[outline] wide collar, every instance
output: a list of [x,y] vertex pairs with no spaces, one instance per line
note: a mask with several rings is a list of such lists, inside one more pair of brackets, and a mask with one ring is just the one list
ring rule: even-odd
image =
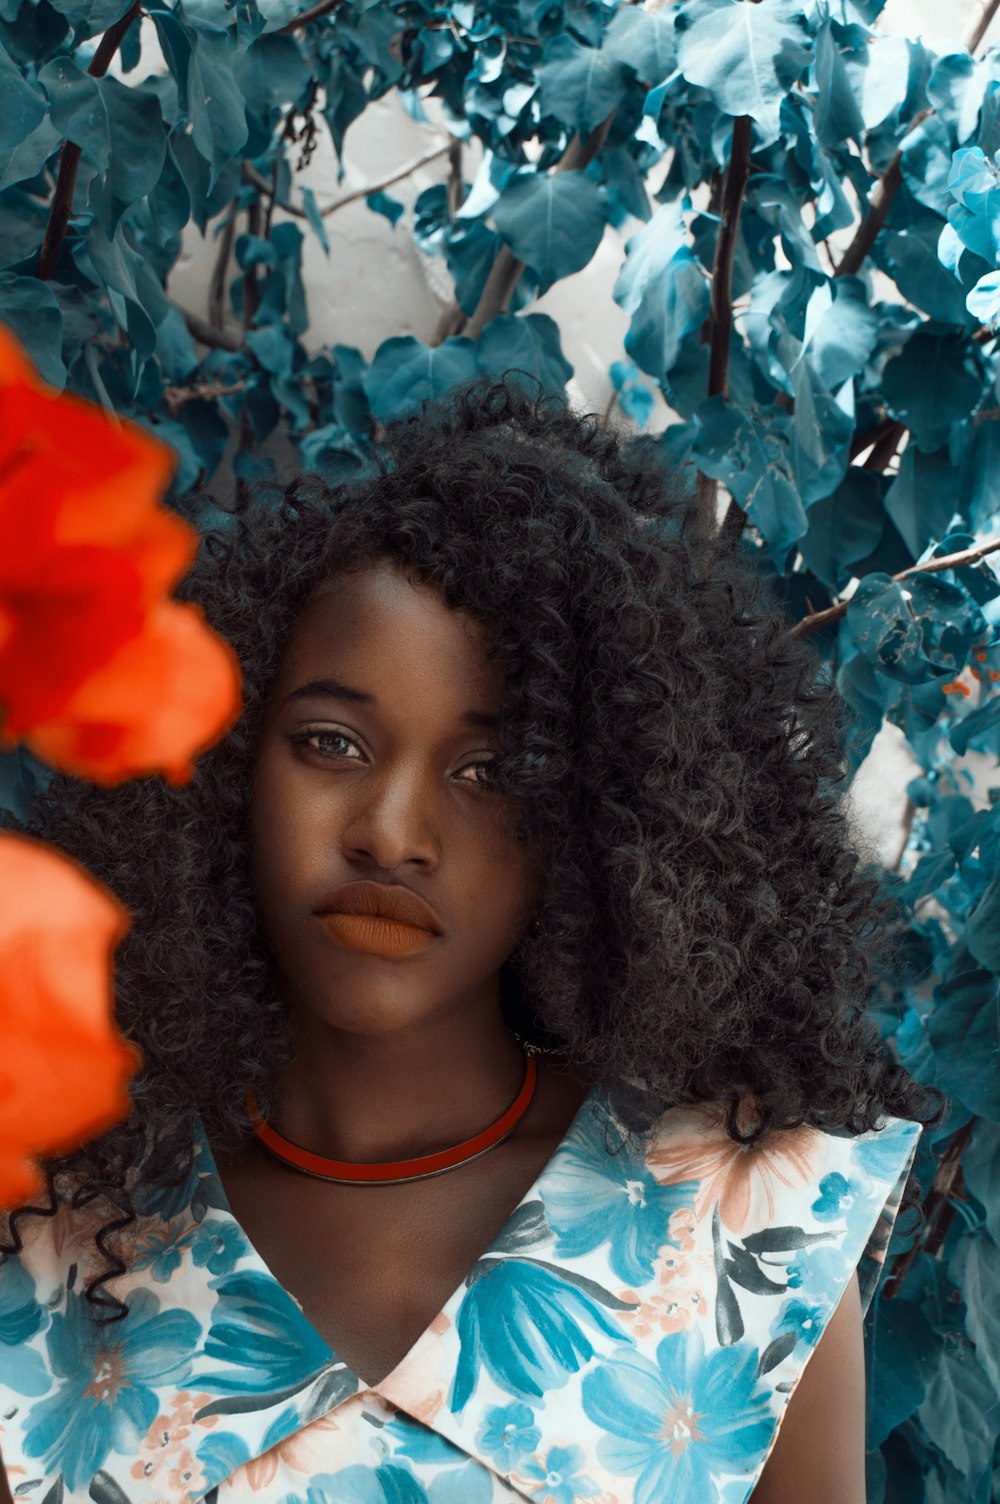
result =
[[[688,1496],[744,1504],[758,1475],[786,1400],[856,1266],[868,1305],[920,1126],[890,1118],[880,1133],[851,1138],[804,1127],[779,1135],[763,1150],[745,1152],[727,1137],[718,1114],[693,1107],[667,1112],[647,1142],[625,1144],[601,1091],[587,1097],[553,1156],[433,1323],[374,1392],[450,1442],[537,1504],[542,1466],[574,1468],[581,1499],[602,1491],[624,1504],[636,1497],[674,1497],[649,1469],[684,1468]],[[115,1340],[149,1345],[158,1318],[172,1320],[188,1351],[147,1363],[143,1381],[166,1418],[187,1404],[205,1480],[187,1496],[195,1504],[239,1467],[344,1404],[366,1386],[337,1358],[250,1244],[227,1204],[205,1134],[198,1124],[199,1154],[190,1182],[162,1203],[161,1286],[151,1265],[128,1276],[138,1309]],[[134,1456],[111,1452],[100,1467],[133,1504],[158,1504],[163,1481],[137,1476]]]

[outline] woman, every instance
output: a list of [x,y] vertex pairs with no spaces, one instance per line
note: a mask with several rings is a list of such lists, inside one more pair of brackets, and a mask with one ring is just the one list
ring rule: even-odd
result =
[[116,965],[121,1024],[145,1054],[131,1121],[49,1170],[50,1203],[13,1214],[0,1275],[0,1441],[11,1490],[48,1504],[259,1500],[264,1504],[715,1504],[862,1504],[864,1425],[862,1326],[921,1128],[942,1111],[885,1053],[864,1011],[873,956],[889,949],[884,900],[850,848],[838,803],[840,703],[815,681],[816,663],[729,548],[689,541],[685,505],[649,442],[630,443],[512,380],[477,383],[387,431],[376,468],[333,490],[313,478],[259,497],[232,528],[210,535],[184,592],[235,645],[245,670],[246,714],[184,789],[145,779],[108,792],[56,779],[31,829],[67,849],[124,898],[134,918]]

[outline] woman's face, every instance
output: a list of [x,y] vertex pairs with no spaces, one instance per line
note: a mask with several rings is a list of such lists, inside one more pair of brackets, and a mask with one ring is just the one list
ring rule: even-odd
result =
[[[362,572],[339,576],[311,600],[294,632],[269,705],[258,754],[252,805],[254,876],[263,931],[275,956],[278,993],[289,1006],[349,1032],[374,1034],[406,1028],[434,1015],[499,1004],[498,971],[530,921],[535,906],[537,871],[531,848],[513,838],[520,809],[479,782],[498,741],[494,724],[502,702],[482,623],[446,607],[436,587],[414,583],[391,561],[383,559]],[[363,880],[415,894],[429,905],[437,933],[410,931],[365,920],[322,917],[338,900],[337,890]],[[386,954],[398,941],[405,953]]]

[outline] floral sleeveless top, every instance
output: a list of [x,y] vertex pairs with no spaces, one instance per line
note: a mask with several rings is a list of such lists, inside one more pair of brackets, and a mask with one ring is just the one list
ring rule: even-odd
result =
[[110,1287],[129,1303],[128,1317],[104,1327],[94,1323],[82,1287],[101,1263],[85,1211],[24,1219],[24,1251],[0,1263],[0,1447],[12,1495],[39,1504],[642,1504],[745,1504],[765,1463],[785,1406],[856,1269],[864,1308],[871,1302],[921,1127],[890,1117],[879,1131],[852,1138],[805,1127],[774,1134],[763,1147],[745,1149],[731,1141],[715,1108],[677,1108],[664,1115],[643,1147],[625,1149],[597,1089],[584,1102],[557,1150],[500,1232],[410,1351],[383,1381],[369,1388],[339,1359],[257,1254],[228,1207],[201,1125],[197,1160],[187,1185],[145,1202],[130,1234],[129,1271]]

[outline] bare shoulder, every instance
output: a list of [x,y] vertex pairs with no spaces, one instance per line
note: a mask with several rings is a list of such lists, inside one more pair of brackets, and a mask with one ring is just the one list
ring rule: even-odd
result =
[[865,1504],[865,1376],[862,1316],[857,1274],[853,1275],[829,1323],[799,1379],[780,1422],[774,1446],[748,1504],[799,1504],[807,1497],[811,1504]]

